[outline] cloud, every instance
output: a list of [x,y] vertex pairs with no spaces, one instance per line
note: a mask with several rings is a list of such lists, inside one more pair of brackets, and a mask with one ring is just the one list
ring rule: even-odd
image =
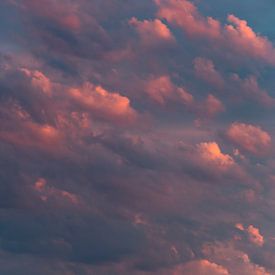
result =
[[194,67],[196,75],[203,80],[218,88],[222,88],[224,84],[224,81],[221,75],[220,74],[216,69],[212,60],[206,58],[198,57],[194,59]]
[[263,246],[264,242],[264,238],[260,233],[259,229],[253,226],[254,225],[249,225],[247,229],[248,235],[249,233],[249,238],[251,242],[258,246]]
[[197,150],[200,156],[207,162],[216,164],[218,167],[223,168],[227,168],[233,165],[234,164],[234,160],[231,156],[227,154],[223,154],[219,146],[216,142],[204,142],[197,145]]
[[44,202],[46,202],[50,199],[55,199],[58,201],[63,200],[72,204],[77,205],[80,203],[79,198],[74,194],[73,194],[70,192],[53,187],[48,186],[47,180],[43,178],[39,178],[35,183],[34,185],[34,189],[36,190],[39,195],[40,199]]
[[37,124],[30,121],[20,121],[20,120],[15,123],[21,123],[15,128],[10,127],[6,127],[0,131],[0,139],[5,142],[19,147],[23,149],[27,150],[31,148],[47,153],[55,155],[57,152],[61,153],[65,153],[66,149],[62,145],[63,136],[61,132],[57,129],[51,126],[46,124],[42,125]]
[[22,9],[26,12],[32,12],[34,16],[42,18],[46,20],[50,20],[54,22],[60,26],[70,30],[78,30],[81,24],[81,20],[79,17],[77,7],[72,1],[68,1],[66,0],[58,3],[53,0],[48,1],[44,0],[38,2],[33,0],[28,0],[23,3],[21,1],[15,0],[11,2]]
[[158,44],[169,43],[174,43],[175,39],[173,35],[169,29],[163,22],[158,19],[150,20],[146,20],[140,21],[136,18],[134,17],[129,21],[130,25],[131,25],[135,27],[141,39],[142,43],[146,46],[157,46]]
[[262,247],[264,244],[264,238],[261,234],[259,229],[252,225],[250,225],[246,228],[240,223],[238,223],[234,226],[239,230],[245,232],[248,234],[248,238],[250,242],[257,246]]
[[123,122],[133,122],[137,118],[137,114],[135,110],[130,106],[130,101],[127,97],[123,96],[118,93],[113,93],[109,92],[100,86],[96,86],[92,83],[86,82],[82,87],[69,89],[69,94],[75,104],[76,102],[80,107],[94,115],[99,118],[108,120],[112,121]]
[[204,102],[202,102],[200,106],[200,110],[202,114],[207,116],[212,117],[220,113],[225,111],[225,108],[222,102],[212,94],[209,94]]
[[[242,2],[209,0],[213,5],[203,1],[171,0],[148,1],[56,0],[0,1],[0,15],[3,23],[0,27],[0,101],[0,228],[1,251],[0,274],[113,274],[130,275],[217,274],[240,274],[245,275],[274,273],[274,197],[274,153],[272,149],[274,101],[273,96],[274,84],[272,67],[266,64],[274,64],[273,45],[255,30],[274,35],[268,25],[260,23],[259,11],[248,14]],[[239,18],[231,15],[225,24],[224,15],[229,12],[237,13]],[[261,4],[249,4],[251,11]],[[243,18],[254,24],[252,30]],[[218,20],[206,16],[213,13]]]
[[253,274],[258,275],[270,275],[270,273],[263,267],[254,263],[247,254],[243,252],[236,249],[232,244],[220,243],[212,244],[206,244],[203,248],[203,254],[211,261],[215,261],[216,263],[221,265],[227,269],[229,274],[238,274],[249,275]]
[[155,0],[155,2],[159,8],[158,12],[158,16],[167,20],[168,22],[180,27],[190,35],[193,36],[205,36],[213,38],[219,38],[221,30],[220,22],[210,17],[204,18],[198,11],[194,4],[189,1],[185,0],[181,1],[173,0]]
[[229,275],[229,272],[223,267],[214,263],[210,262],[207,260],[199,260],[190,262],[175,268],[175,271],[171,274],[176,275],[183,275],[181,274],[188,275],[196,274],[205,275]]
[[271,138],[268,133],[261,129],[261,127],[248,124],[235,122],[236,123],[231,124],[226,133],[227,138],[230,142],[244,151],[259,156],[267,154],[271,146]]
[[148,82],[146,87],[146,91],[151,99],[157,103],[161,105],[164,105],[169,101],[182,103],[184,105],[191,105],[193,102],[193,96],[187,91],[182,87],[178,87],[172,83],[172,82],[169,76],[165,75],[152,79],[151,78]]
[[52,89],[52,84],[49,78],[47,77],[41,72],[37,70],[31,71],[25,68],[22,68],[21,70],[25,75],[31,79],[31,83],[33,87],[42,90],[45,94],[50,95],[51,95]]
[[154,0],[158,7],[157,15],[161,18],[163,18],[171,24],[180,28],[191,37],[204,39],[212,44],[217,44],[225,49],[229,49],[235,53],[260,60],[268,64],[275,65],[275,50],[271,42],[266,38],[254,32],[252,28],[248,26],[247,22],[231,14],[227,18],[228,24],[223,26],[219,21],[211,17],[206,17],[200,13],[195,5],[191,2],[187,0],[180,1],[176,0]]
[[228,80],[232,85],[237,84],[236,89],[240,89],[242,93],[242,96],[247,100],[256,102],[261,104],[264,106],[269,107],[273,107],[275,102],[273,97],[272,97],[263,89],[259,86],[257,79],[254,75],[251,75],[243,79],[242,79],[236,74],[232,74]]

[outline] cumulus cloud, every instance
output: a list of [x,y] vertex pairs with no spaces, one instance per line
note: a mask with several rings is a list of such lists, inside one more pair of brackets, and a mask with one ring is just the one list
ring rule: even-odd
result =
[[[81,274],[162,275],[185,274],[275,274],[273,256],[275,247],[273,240],[275,226],[272,222],[274,205],[274,153],[272,149],[274,101],[272,93],[274,86],[272,66],[266,66],[275,63],[273,45],[255,30],[266,31],[267,24],[258,24],[260,10],[255,1],[244,10],[238,1],[215,1],[215,8],[202,1],[174,0],[105,1],[99,0],[25,0],[0,1],[1,30],[0,47],[0,204],[0,274]],[[248,16],[254,21],[253,30],[244,19],[252,8],[258,11]],[[224,15],[238,9],[238,17],[229,14],[227,23],[220,23]],[[206,16],[213,13],[219,20]]]
[[91,83],[87,82],[82,87],[76,88],[70,88],[69,93],[73,101],[78,104],[87,111],[96,116],[103,119],[110,120],[125,122],[131,122],[135,120],[137,116],[136,111],[132,108],[130,104],[130,100],[126,97],[119,94],[115,92],[113,93],[109,92],[100,86],[97,86]]
[[260,247],[264,245],[264,238],[261,234],[259,229],[256,227],[252,225],[250,225],[246,228],[240,223],[238,223],[234,226],[239,230],[247,233],[249,241],[255,245]]
[[222,102],[217,98],[214,95],[210,94],[209,94],[204,102],[202,103],[200,108],[203,115],[208,115],[206,116],[212,117],[221,112],[225,111],[225,108]]
[[249,225],[247,229],[248,235],[249,233],[249,238],[251,242],[258,246],[263,246],[264,242],[264,238],[260,233],[259,229],[253,226],[254,225]]
[[226,49],[229,49],[236,53],[261,60],[269,64],[275,65],[275,50],[271,42],[266,38],[256,33],[252,28],[248,26],[247,21],[240,19],[234,15],[228,15],[227,19],[228,23],[224,26],[217,20],[211,17],[206,17],[200,13],[195,5],[191,2],[187,0],[180,1],[176,0],[154,0],[158,7],[158,16],[167,20],[171,24],[180,28],[190,36],[193,37],[202,38],[209,41],[214,44],[218,43],[221,46]]
[[192,94],[191,94],[182,87],[179,87],[173,84],[169,76],[165,75],[149,80],[146,86],[146,91],[151,99],[158,103],[158,104],[165,105],[167,101],[178,102],[179,102],[185,105],[189,105],[193,103],[193,98]]
[[194,66],[195,72],[199,78],[213,85],[218,88],[220,88],[224,85],[224,81],[222,77],[218,71],[216,69],[212,60],[206,58],[200,57],[198,57],[194,59]]
[[[21,121],[21,125],[18,125],[18,128],[15,129],[11,127],[6,127],[0,131],[0,139],[6,142],[22,148],[28,150],[28,148],[33,148],[47,153],[54,154],[58,152],[65,152],[65,148],[62,145],[62,133],[57,129],[51,126],[46,124],[44,125],[40,125],[30,121]],[[18,123],[18,121],[15,122]]]
[[135,27],[140,37],[143,44],[147,46],[152,46],[157,45],[163,43],[171,43],[175,42],[175,39],[173,35],[169,29],[161,20],[157,19],[151,20],[147,20],[139,21],[137,18],[133,17],[129,22],[131,25]]
[[204,18],[198,11],[194,4],[189,1],[185,0],[181,1],[173,0],[155,0],[155,2],[159,8],[158,12],[158,16],[167,20],[168,22],[180,27],[190,35],[193,36],[208,36],[212,38],[218,38],[221,31],[221,27],[219,21],[216,20],[210,17]]
[[199,260],[195,261],[189,262],[183,265],[176,267],[174,273],[173,271],[172,275],[179,275],[183,274],[188,275],[196,274],[205,275],[229,275],[229,272],[223,267],[207,260]]
[[206,244],[203,248],[203,252],[206,257],[212,261],[215,261],[216,263],[221,265],[227,269],[229,274],[238,274],[249,275],[253,274],[258,275],[270,275],[270,273],[263,267],[259,265],[254,263],[251,259],[248,254],[237,249],[230,243],[216,243],[212,244]]
[[234,160],[231,156],[227,154],[223,154],[219,146],[216,142],[204,142],[197,145],[197,150],[199,154],[205,161],[216,164],[219,167],[223,168],[227,168],[233,165],[234,164]]
[[49,78],[47,77],[41,72],[37,70],[31,71],[29,69],[23,68],[21,70],[25,75],[31,79],[31,83],[34,88],[37,88],[42,90],[45,94],[50,95],[51,95],[52,88],[52,84]]
[[274,102],[274,98],[269,95],[268,92],[261,88],[256,77],[253,75],[251,75],[243,79],[240,78],[237,74],[233,74],[229,79],[229,83],[230,82],[237,85],[236,89],[238,89],[241,91],[242,95],[245,99],[250,101],[254,101],[263,105],[263,106],[270,107],[274,106],[275,100]]
[[259,156],[267,154],[271,146],[271,136],[265,131],[261,129],[261,127],[243,123],[236,122],[231,124],[226,133],[226,135],[230,142],[237,146],[241,149],[252,154],[259,155]]
[[71,1],[63,1],[58,3],[53,0],[48,1],[44,0],[37,2],[38,1],[29,0],[22,2],[17,0],[13,0],[12,3],[22,9],[26,12],[32,12],[34,16],[40,17],[46,20],[51,20],[60,26],[70,30],[76,30],[80,28],[81,20],[78,13],[77,5]]

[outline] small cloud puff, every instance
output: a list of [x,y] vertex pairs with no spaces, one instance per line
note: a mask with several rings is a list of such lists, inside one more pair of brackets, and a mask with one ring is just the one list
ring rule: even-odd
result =
[[252,225],[249,225],[246,229],[241,223],[237,223],[234,227],[241,231],[247,232],[250,242],[257,246],[261,246],[260,247],[264,245],[264,238],[262,234],[261,234],[259,229]]
[[218,144],[215,142],[204,142],[197,145],[197,150],[199,154],[202,158],[208,162],[214,163],[218,165],[219,167],[223,168],[227,168],[233,165],[234,164],[234,160],[233,159],[230,155],[222,153],[220,148]]

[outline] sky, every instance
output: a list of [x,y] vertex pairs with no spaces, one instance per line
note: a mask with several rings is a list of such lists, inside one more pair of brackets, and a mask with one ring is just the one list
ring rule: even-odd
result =
[[275,275],[275,122],[275,60],[274,1],[178,0],[1,0],[0,5],[0,268],[0,274],[7,275],[243,275]]

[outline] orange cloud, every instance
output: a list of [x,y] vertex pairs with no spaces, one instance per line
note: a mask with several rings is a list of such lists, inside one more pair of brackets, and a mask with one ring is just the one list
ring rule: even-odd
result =
[[205,142],[197,145],[197,150],[199,154],[202,158],[208,162],[209,162],[213,163],[217,165],[221,168],[227,168],[233,165],[234,163],[234,161],[231,156],[222,153],[220,148],[218,144],[215,142]]
[[263,246],[264,242],[264,238],[260,233],[259,229],[253,226],[254,225],[249,225],[247,229],[248,234],[249,236],[249,240],[254,244],[258,246]]
[[39,146],[43,144],[45,145],[43,146],[49,145],[55,143],[59,141],[61,136],[58,130],[51,126],[46,124],[45,125],[41,125],[31,122],[26,122],[28,123],[24,123],[23,128],[25,128],[21,131],[6,131],[4,130],[0,132],[0,137],[5,140],[12,143],[25,145],[28,146]]
[[248,124],[234,122],[229,128],[226,133],[226,135],[230,141],[241,149],[250,153],[257,155],[262,155],[266,154],[271,146],[271,139],[270,135],[259,127]]
[[136,111],[130,106],[130,101],[127,97],[123,96],[118,93],[113,93],[109,92],[100,86],[96,86],[91,83],[87,82],[82,87],[69,89],[69,93],[74,102],[78,103],[82,107],[89,111],[96,116],[103,119],[114,121],[126,122],[130,122],[136,119],[137,115]]
[[247,233],[248,235],[249,240],[254,244],[258,246],[263,246],[264,242],[264,238],[261,234],[259,230],[259,229],[252,225],[249,225],[246,229],[241,223],[237,223],[235,226],[235,228],[240,229],[238,230],[243,231]]
[[229,15],[227,19],[229,23],[224,26],[222,26],[220,22],[210,17],[204,17],[198,10],[194,4],[187,0],[154,0],[158,7],[158,16],[167,20],[171,24],[180,28],[190,36],[195,37],[202,38],[215,43],[218,43],[224,47],[244,55],[262,60],[267,63],[275,65],[275,50],[271,42],[266,38],[255,33],[251,27],[249,27],[246,21],[240,19],[233,15]]

